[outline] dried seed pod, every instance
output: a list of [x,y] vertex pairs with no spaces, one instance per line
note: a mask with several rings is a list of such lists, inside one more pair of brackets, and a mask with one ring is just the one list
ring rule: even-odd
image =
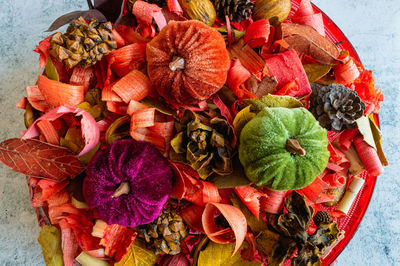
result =
[[291,0],[258,0],[255,4],[253,12],[253,16],[254,20],[264,19],[268,19],[271,24],[275,25],[280,23],[284,21],[288,16],[290,12],[291,8]]
[[317,227],[321,225],[322,224],[328,224],[332,222],[332,219],[329,213],[325,211],[318,211],[315,215],[313,219],[314,222]]
[[179,0],[179,2],[184,12],[184,16],[190,19],[194,20],[198,20],[211,27],[214,23],[216,18],[216,11],[214,7],[214,6],[210,0]]

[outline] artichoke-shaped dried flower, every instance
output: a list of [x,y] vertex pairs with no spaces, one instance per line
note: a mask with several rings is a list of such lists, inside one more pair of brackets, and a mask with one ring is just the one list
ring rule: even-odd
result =
[[216,117],[210,119],[195,113],[190,110],[186,110],[183,115],[180,121],[176,126],[177,130],[177,134],[171,142],[172,148],[170,152],[170,158],[174,161],[184,163],[189,165],[198,172],[201,178],[205,179],[214,173],[221,175],[226,175],[232,173],[232,149],[230,145],[230,141],[233,137],[232,129],[226,120]]

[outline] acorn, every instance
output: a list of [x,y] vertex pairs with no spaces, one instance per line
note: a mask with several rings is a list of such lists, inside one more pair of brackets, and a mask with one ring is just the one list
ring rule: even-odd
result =
[[283,22],[289,15],[291,8],[291,0],[257,0],[254,7],[252,16],[254,20],[268,19],[272,25],[276,25]]
[[192,20],[198,20],[209,26],[213,25],[216,19],[216,11],[213,4],[210,0],[179,0],[179,2],[184,12],[184,16]]

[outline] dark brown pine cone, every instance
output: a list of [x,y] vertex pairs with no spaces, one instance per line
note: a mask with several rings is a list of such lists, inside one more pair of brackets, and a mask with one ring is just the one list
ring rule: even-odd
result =
[[237,23],[241,21],[249,18],[252,12],[254,5],[250,0],[215,0],[214,2],[217,13],[218,18],[225,20],[225,16],[228,15],[230,21]]
[[347,128],[356,128],[356,120],[362,116],[365,109],[365,105],[356,92],[340,84],[332,84],[326,87],[316,84],[311,84],[313,91],[311,95],[310,110],[319,122],[321,126],[329,130],[339,132]]
[[187,227],[184,223],[182,217],[173,210],[169,209],[164,209],[160,216],[156,220],[149,224],[145,225],[139,227],[139,237],[143,238],[146,242],[152,245],[155,249],[156,254],[164,254],[175,255],[181,252],[180,245],[180,241],[187,237],[188,233]]
[[331,216],[328,212],[322,211],[318,211],[315,215],[313,219],[314,222],[317,227],[321,224],[328,224],[332,222]]
[[105,55],[117,48],[117,45],[112,34],[112,26],[111,22],[100,23],[94,18],[88,25],[82,17],[81,18],[72,21],[65,34],[58,32],[53,35],[50,40],[51,46],[50,53],[59,60],[65,63],[70,68],[71,68],[79,64],[85,67],[89,67],[102,59],[104,55]]

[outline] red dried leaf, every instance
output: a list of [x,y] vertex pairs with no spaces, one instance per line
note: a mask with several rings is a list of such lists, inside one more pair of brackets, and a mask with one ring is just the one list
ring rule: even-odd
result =
[[145,109],[137,111],[131,116],[131,130],[135,129],[136,128],[142,128],[154,126],[155,118],[155,108],[145,108]]
[[[247,232],[247,222],[245,217],[243,213],[237,208],[231,205],[218,203],[207,203],[204,211],[202,217],[202,222],[205,233],[212,241],[223,244],[228,243],[236,241],[235,248],[232,255],[238,251],[244,240]],[[223,215],[230,226],[230,230],[224,229],[221,230],[215,223],[215,218],[219,213]],[[231,234],[233,230],[234,239]]]
[[323,192],[327,190],[329,188],[329,184],[321,179],[326,175],[326,171],[323,172],[323,173],[316,177],[316,178],[311,184],[306,187],[302,189],[297,191],[301,194],[306,196],[309,200],[315,203],[319,198]]
[[101,100],[107,102],[123,102],[121,98],[112,90],[112,86],[115,84],[109,84],[111,85],[104,86],[104,88],[102,90],[102,96]]
[[285,196],[287,192],[288,191],[277,191],[266,188],[263,188],[263,192],[269,197],[266,199],[262,199],[261,203],[260,208],[262,211],[274,214],[279,214],[281,211],[283,207]]
[[183,14],[183,11],[178,1],[179,0],[167,0],[167,4],[169,11],[176,14],[181,15]]
[[48,37],[41,41],[39,43],[33,51],[39,53],[40,55],[39,60],[40,66],[41,68],[45,66],[47,62],[48,58],[50,54],[50,46],[51,48],[50,40],[51,36],[48,36]]
[[266,19],[262,19],[257,21],[256,21],[249,26],[246,30],[246,32],[244,38],[244,43],[248,45],[253,49],[262,46],[267,43],[270,35],[270,25],[268,20]]
[[132,11],[136,18],[140,23],[143,23],[148,25],[152,24],[153,18],[156,23],[159,29],[161,30],[167,24],[165,18],[162,13],[162,9],[156,5],[155,4],[151,4],[144,1],[136,1],[133,6]]
[[243,41],[240,40],[232,46],[232,48],[230,51],[231,58],[236,58],[240,60],[240,61],[247,70],[251,73],[257,76],[259,76],[261,72],[262,72],[265,65],[264,61],[251,47],[247,45],[243,45]]
[[44,178],[60,182],[66,179],[75,177],[78,174],[84,170],[84,167],[78,159],[66,149],[36,140],[32,139],[24,140],[15,138],[13,139],[8,139],[0,144],[0,161],[15,171],[31,176],[40,178]]
[[193,230],[200,232],[204,231],[203,230],[201,221],[201,217],[205,207],[193,204],[181,210],[179,213],[184,220],[187,225]]
[[301,0],[300,3],[299,8],[294,16],[291,18],[294,23],[306,25],[313,27],[315,30],[323,36],[325,36],[325,30],[322,13],[320,12],[314,12],[311,2],[311,0]]
[[339,138],[340,149],[347,151],[348,150],[352,144],[355,137],[356,136],[359,134],[359,130],[356,128],[354,129],[345,129],[342,133]]
[[146,58],[146,43],[134,43],[129,45],[128,45],[114,51],[107,55],[107,59],[109,63],[109,67],[120,77],[122,77],[126,75],[130,72],[135,69],[141,69]]

